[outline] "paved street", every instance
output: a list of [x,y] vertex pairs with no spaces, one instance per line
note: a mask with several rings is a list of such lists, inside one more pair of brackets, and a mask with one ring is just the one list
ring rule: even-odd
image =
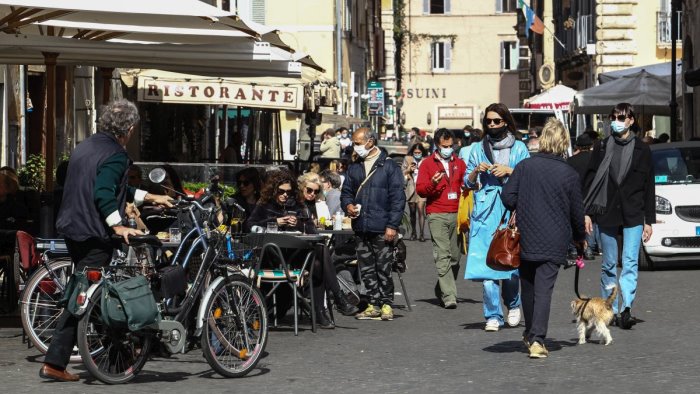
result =
[[[415,311],[398,310],[393,322],[361,321],[340,316],[336,330],[313,332],[305,328],[296,338],[290,330],[271,331],[266,356],[252,375],[242,379],[226,380],[211,372],[199,351],[166,359],[155,359],[149,362],[140,376],[128,386],[98,388],[103,393],[257,392],[266,393],[312,392],[348,393],[509,392],[621,392],[649,392],[684,393],[697,392],[697,382],[700,377],[700,316],[697,312],[699,270],[673,270],[640,274],[640,290],[633,314],[643,321],[628,331],[612,328],[613,344],[606,347],[595,342],[580,346],[575,343],[575,329],[569,307],[573,294],[574,270],[561,271],[553,300],[548,347],[551,357],[540,360],[529,360],[520,339],[523,328],[501,330],[496,333],[485,333],[483,328],[480,284],[459,280],[460,302],[457,310],[444,310],[437,306],[433,295],[434,271],[429,243],[409,242],[409,267],[405,276]],[[37,376],[40,364],[35,351],[21,344],[20,329],[0,328],[0,382],[5,393],[68,392],[95,392],[94,382],[80,365],[71,365],[71,369],[79,371],[83,380],[77,384],[41,382]],[[582,274],[581,291],[597,294],[600,263],[589,261]],[[403,303],[403,296],[396,296],[397,303]]]

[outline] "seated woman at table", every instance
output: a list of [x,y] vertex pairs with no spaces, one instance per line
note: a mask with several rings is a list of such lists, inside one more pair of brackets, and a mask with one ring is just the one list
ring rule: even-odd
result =
[[306,209],[304,217],[308,217],[314,225],[323,217],[327,220],[331,218],[330,212],[326,202],[322,200],[323,194],[322,195],[323,187],[321,182],[321,178],[317,173],[308,172],[298,177],[297,182],[299,190],[299,200],[302,207]]
[[[268,222],[276,222],[281,231],[299,231],[303,230],[309,235],[317,232],[312,220],[301,221],[296,213],[301,212],[305,208],[294,199],[295,194],[294,181],[290,174],[285,171],[279,171],[270,174],[262,190],[259,202],[246,224],[248,231],[254,226],[266,227]],[[316,259],[314,263],[314,296],[315,312],[320,328],[335,328],[328,309],[323,306],[327,289],[332,293],[337,307],[342,314],[349,316],[358,312],[358,308],[350,303],[340,289],[327,246],[319,244],[316,249]]]
[[27,230],[27,222],[29,215],[27,207],[21,202],[17,200],[17,193],[19,188],[17,175],[10,170],[4,169],[0,173],[0,229],[7,230]]
[[296,192],[292,176],[287,171],[276,171],[269,174],[267,179],[263,187],[257,204],[253,210],[245,224],[245,229],[250,232],[253,226],[257,226],[266,229],[268,223],[276,222],[279,231],[301,231],[307,233],[316,233],[315,228],[312,221],[301,222],[296,215],[302,210],[302,206],[295,200]]
[[258,170],[254,168],[246,168],[237,173],[235,177],[238,192],[235,197],[236,202],[245,209],[244,216],[244,222],[253,212],[260,197],[261,187],[260,176]]

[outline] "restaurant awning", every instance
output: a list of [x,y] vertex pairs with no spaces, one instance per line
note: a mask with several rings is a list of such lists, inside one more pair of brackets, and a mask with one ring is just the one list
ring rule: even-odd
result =
[[573,89],[561,84],[555,86],[525,100],[522,105],[526,108],[541,109],[561,109],[568,110],[570,105],[577,91]]
[[122,0],[116,1],[72,0],[1,0],[0,11],[3,15],[0,25],[6,33],[19,32],[26,34],[73,36],[83,31],[90,33],[89,39],[106,39],[98,29],[92,29],[88,27],[75,29],[65,27],[61,35],[58,31],[50,32],[38,23],[60,20],[83,23],[108,24],[128,24],[146,26],[174,26],[186,29],[200,29],[237,30],[252,37],[261,38],[257,32],[234,14],[211,6],[197,0]]
[[227,44],[203,45],[153,43],[149,44],[117,42],[82,40],[54,37],[17,36],[0,33],[0,63],[33,65],[45,64],[45,53],[57,53],[56,65],[79,65],[128,68],[139,67],[159,68],[177,72],[192,72],[210,76],[234,77],[247,76],[301,76],[302,63],[289,60],[284,61],[270,51],[269,45],[244,39]]

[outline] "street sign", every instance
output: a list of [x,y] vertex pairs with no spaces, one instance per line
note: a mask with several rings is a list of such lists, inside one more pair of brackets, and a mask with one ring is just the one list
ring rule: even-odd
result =
[[376,81],[370,81],[367,88],[369,96],[368,101],[369,116],[384,116],[384,89],[381,83]]

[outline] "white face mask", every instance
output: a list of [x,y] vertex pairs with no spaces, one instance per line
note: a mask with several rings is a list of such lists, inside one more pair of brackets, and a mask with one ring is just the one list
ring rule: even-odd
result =
[[353,148],[354,152],[361,158],[363,159],[366,158],[369,153],[370,150],[367,149],[365,145],[354,145]]

